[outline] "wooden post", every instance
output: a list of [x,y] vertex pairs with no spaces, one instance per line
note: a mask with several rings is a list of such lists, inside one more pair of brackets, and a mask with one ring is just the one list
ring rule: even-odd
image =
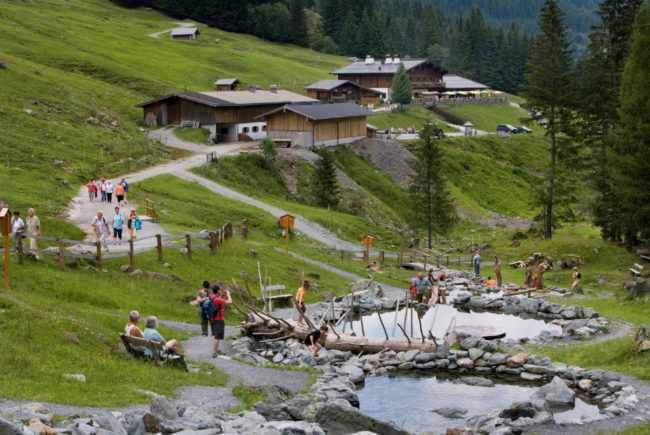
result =
[[16,236],[17,248],[19,260],[19,264],[22,265],[24,264],[24,249],[23,244],[22,233]]
[[437,268],[440,268],[440,255],[438,255],[437,254],[436,259]]
[[227,239],[232,237],[233,233],[233,225],[231,222],[227,222],[225,225],[225,232],[224,239]]
[[380,264],[383,264],[384,261],[385,253],[382,249],[379,253],[379,260]]
[[217,247],[216,236],[214,232],[212,230],[209,234],[210,242],[210,251],[211,255],[214,255],[216,251]]
[[4,258],[5,262],[4,277],[5,288],[9,290],[9,266],[10,268],[9,261],[10,248],[9,245],[9,237],[8,233],[4,235]]
[[242,221],[242,231],[241,229],[242,234],[242,238],[243,240],[247,240],[248,232],[248,222],[246,218]]
[[58,245],[59,261],[59,265],[61,270],[65,270],[64,257],[64,250],[62,238],[58,238]]
[[289,246],[289,222],[287,219],[285,227],[286,240],[285,249],[285,254],[288,254]]
[[341,254],[341,260],[345,259],[344,258],[344,251],[341,251],[340,256]]
[[192,257],[191,237],[191,235],[190,234],[186,234],[186,240],[187,254],[189,259],[193,258]]
[[134,242],[132,238],[130,238],[129,241],[129,256],[130,266],[133,267],[134,265]]
[[158,259],[159,261],[163,261],[162,244],[162,238],[160,234],[156,234],[157,244]]
[[102,271],[102,249],[101,242],[99,239],[96,243],[97,249],[97,255],[96,253],[97,260],[98,270]]
[[450,263],[449,257],[447,254],[446,259],[446,263],[447,267],[448,267]]
[[363,311],[361,305],[359,308],[360,319],[360,323],[362,332],[362,336],[365,336],[365,332],[363,320]]
[[423,255],[424,263],[423,263],[424,265],[424,269],[426,273],[427,263],[427,255]]

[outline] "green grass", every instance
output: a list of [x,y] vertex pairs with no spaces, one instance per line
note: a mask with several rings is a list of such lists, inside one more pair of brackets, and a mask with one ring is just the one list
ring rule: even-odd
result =
[[447,126],[440,116],[428,110],[422,106],[415,106],[413,107],[407,107],[385,112],[380,112],[373,116],[368,118],[368,122],[382,130],[389,128],[400,128],[405,129],[409,127],[414,127],[419,131],[425,123],[432,122],[438,122],[439,126],[446,132],[455,132],[456,130]]
[[178,127],[174,129],[174,135],[183,141],[192,142],[203,144],[207,144],[210,134],[210,130],[203,128],[182,128]]
[[[517,107],[512,106],[507,103],[469,104],[455,104],[441,105],[440,109],[453,115],[461,119],[465,122],[470,121],[473,123],[475,128],[489,132],[495,132],[497,125],[506,123],[513,125],[522,125],[521,119],[526,117],[527,113],[523,110]],[[530,127],[535,131],[542,131],[541,127]]]
[[244,410],[250,410],[253,405],[258,402],[264,400],[268,395],[256,387],[250,387],[243,385],[241,383],[232,388],[232,394],[244,404],[228,411],[235,414]]

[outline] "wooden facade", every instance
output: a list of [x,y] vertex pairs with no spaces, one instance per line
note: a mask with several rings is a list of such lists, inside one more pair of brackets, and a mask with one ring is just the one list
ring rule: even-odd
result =
[[378,105],[381,101],[382,93],[374,90],[365,88],[350,82],[347,82],[331,89],[313,89],[307,88],[307,95],[311,98],[317,99],[325,103],[353,103],[367,106],[370,104]]
[[[355,62],[332,73],[337,75],[339,80],[346,80],[366,88],[382,89],[391,88],[398,64],[392,63],[386,63],[389,59],[385,61],[376,61],[371,59],[369,63],[359,62]],[[443,79],[443,75],[447,73],[445,69],[425,59],[403,61],[414,90],[436,90],[444,87]]]
[[367,131],[366,116],[343,118],[338,118],[319,120],[311,120],[304,116],[290,111],[279,111],[266,116],[267,130],[271,136],[286,138],[289,137],[294,137],[298,134],[303,133],[312,133],[313,137],[309,146],[318,146],[326,144],[348,143],[351,139],[355,140],[367,136]]

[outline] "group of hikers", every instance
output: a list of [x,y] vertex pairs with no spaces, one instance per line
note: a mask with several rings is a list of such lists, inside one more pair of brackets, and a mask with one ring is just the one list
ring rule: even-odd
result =
[[11,220],[11,231],[10,236],[14,236],[17,246],[21,243],[24,238],[29,237],[29,249],[37,249],[37,243],[35,238],[30,236],[41,236],[41,226],[40,219],[35,214],[35,210],[32,208],[28,208],[28,215],[25,221],[20,217],[20,211],[14,211]]
[[120,207],[124,206],[127,202],[128,183],[123,177],[120,182],[114,185],[104,177],[101,182],[97,179],[93,178],[87,184],[89,200],[90,202],[94,202],[99,196],[102,203],[103,202],[112,203],[113,194],[115,194],[117,202]]
[[[131,209],[129,216],[126,219],[121,212],[119,207],[115,207],[113,216],[110,220],[110,228],[112,228],[113,239],[123,240],[123,228],[125,221],[129,232],[129,238],[136,239],[138,231],[142,229],[142,222],[135,209]],[[96,236],[96,241],[101,243],[105,250],[108,251],[108,247],[106,242],[110,237],[109,222],[104,216],[102,211],[97,211],[96,216],[91,220],[91,227],[92,231]]]

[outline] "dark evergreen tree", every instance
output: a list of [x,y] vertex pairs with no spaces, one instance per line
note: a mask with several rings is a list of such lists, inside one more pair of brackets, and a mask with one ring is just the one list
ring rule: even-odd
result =
[[334,207],[338,204],[340,195],[340,189],[337,182],[336,169],[332,153],[324,149],[318,151],[319,157],[315,163],[315,169],[312,176],[311,185],[311,192],[317,204],[322,207]]
[[616,229],[620,231],[628,248],[632,248],[638,240],[650,238],[650,49],[650,6],[646,0],[639,8],[633,29],[632,42],[628,58],[622,75],[619,116],[621,125],[613,130],[612,137],[613,149],[610,155],[608,171],[612,178],[612,199],[616,208],[616,215],[612,216]]
[[557,172],[558,143],[556,137],[559,133],[568,131],[570,122],[570,112],[569,108],[572,104],[574,85],[574,78],[572,74],[572,52],[567,36],[567,27],[564,20],[564,14],[558,4],[558,0],[545,0],[544,5],[541,9],[539,24],[540,32],[536,37],[529,65],[531,71],[526,77],[526,88],[523,96],[526,101],[524,106],[531,115],[530,120],[537,122],[543,121],[550,141],[550,162],[545,181],[546,196],[543,216],[544,232],[546,238],[551,238],[554,223],[553,208],[556,198],[554,197]]
[[434,129],[432,123],[427,123],[421,131],[418,146],[412,166],[413,172],[409,187],[409,195],[414,216],[413,222],[415,227],[427,230],[428,247],[432,248],[432,237],[433,233],[444,235],[452,228],[457,218],[454,202],[449,191],[446,186],[446,180],[442,173],[443,163],[442,149],[439,144],[439,140],[435,138]]
[[406,105],[411,103],[413,91],[411,81],[403,63],[401,62],[393,79],[392,86],[390,90],[390,102],[399,104]]
[[304,0],[290,0],[289,7],[291,17],[291,21],[289,31],[289,40],[294,44],[305,47],[308,45],[307,32],[307,24],[305,10]]

